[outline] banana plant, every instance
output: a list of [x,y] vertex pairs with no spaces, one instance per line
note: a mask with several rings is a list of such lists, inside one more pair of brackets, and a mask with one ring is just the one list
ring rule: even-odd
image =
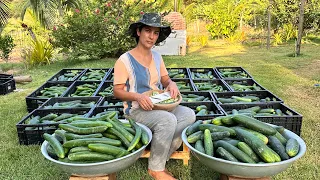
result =
[[10,14],[9,1],[5,0],[0,0],[0,33],[1,31],[1,27],[3,27],[6,23],[8,19]]

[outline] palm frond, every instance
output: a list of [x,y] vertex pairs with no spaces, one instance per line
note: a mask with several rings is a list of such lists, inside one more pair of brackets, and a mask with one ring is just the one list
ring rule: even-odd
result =
[[6,0],[0,0],[0,27],[4,26],[6,23],[10,15],[10,11],[9,4],[10,2]]

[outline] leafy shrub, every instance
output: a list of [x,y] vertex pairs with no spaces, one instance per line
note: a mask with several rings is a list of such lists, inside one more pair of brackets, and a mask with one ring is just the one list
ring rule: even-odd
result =
[[154,1],[153,2],[137,0],[133,2],[129,1],[124,2],[119,0],[112,0],[110,1],[101,1],[95,8],[89,7],[82,9],[75,9],[72,15],[67,15],[64,20],[64,24],[53,27],[53,45],[56,47],[61,48],[61,51],[70,55],[74,58],[78,58],[80,56],[87,56],[91,58],[116,57],[135,46],[135,42],[133,38],[129,37],[127,33],[130,24],[138,20],[143,12],[155,12],[161,6]]
[[34,39],[36,40],[32,40],[32,42],[29,48],[24,49],[22,53],[22,56],[24,60],[26,67],[30,67],[38,65],[50,64],[52,56],[53,56],[54,50],[52,46],[48,41],[44,40]]
[[208,36],[206,35],[200,35],[198,38],[199,43],[200,41],[201,47],[204,47],[208,45]]
[[283,38],[281,34],[279,33],[275,33],[273,36],[274,39],[273,44],[275,46],[276,46],[283,43]]
[[8,62],[9,56],[9,55],[14,47],[15,47],[15,43],[14,45],[13,40],[11,36],[9,35],[3,35],[5,36],[0,36],[0,57],[6,61],[7,62]]

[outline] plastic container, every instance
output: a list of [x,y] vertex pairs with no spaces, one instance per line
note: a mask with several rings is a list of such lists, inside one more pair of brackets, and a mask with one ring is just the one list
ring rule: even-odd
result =
[[40,91],[46,88],[53,86],[63,86],[67,87],[66,91],[63,92],[59,97],[65,96],[64,95],[68,90],[69,89],[72,82],[47,82],[41,86],[29,95],[26,98],[26,100],[27,108],[28,112],[34,111],[32,110],[36,109],[49,99],[51,98],[46,98],[38,97],[36,96],[40,95]]
[[[188,72],[189,76],[192,80],[209,80],[218,79],[220,78],[214,69],[215,68],[188,68]],[[203,78],[197,77],[197,73],[203,73],[208,74],[206,73],[211,72],[212,76],[212,78]]]
[[[270,92],[271,91],[245,91],[241,92],[220,92],[212,93],[215,99],[218,104],[249,104],[253,103],[255,104],[278,103],[283,103],[283,100],[278,97]],[[230,98],[233,96],[243,97],[246,96],[255,96],[261,98],[259,99],[264,99],[268,97],[272,100],[275,99],[275,101],[261,102],[256,102],[258,101],[252,102],[246,102],[240,101],[242,102],[228,103],[222,103],[217,99],[220,98]]]
[[[49,79],[48,81],[51,82],[72,82],[77,80],[86,70],[87,69],[81,68],[64,68],[66,69],[62,69],[57,73],[50,78]],[[60,78],[58,77],[66,73],[70,73],[72,72],[76,72],[76,75],[72,78],[69,80],[61,80],[57,79]]]
[[72,95],[76,92],[77,88],[77,86],[80,86],[85,84],[96,85],[96,87],[94,91],[90,96],[80,96],[82,97],[86,97],[95,96],[96,93],[99,88],[101,83],[103,82],[101,81],[75,81],[70,87],[64,95],[64,97],[72,97]]
[[197,87],[197,83],[203,83],[214,84],[222,86],[223,90],[223,92],[226,92],[231,91],[229,87],[224,81],[219,79],[214,79],[216,80],[193,80],[194,85],[195,89],[195,91],[201,91],[212,92],[214,91],[206,90],[201,90],[201,89]]
[[14,91],[16,88],[15,84],[15,80],[12,78],[0,78],[0,95],[5,95],[9,93]]
[[[108,77],[109,74],[111,69],[109,68],[90,68],[88,69],[87,69],[82,73],[78,79],[80,81],[102,81],[107,77]],[[88,73],[92,70],[94,71],[97,70],[95,71],[99,70],[103,70],[104,72],[104,76],[102,76],[100,80],[87,80],[83,79],[85,75],[86,77],[87,73]]]
[[92,108],[79,108],[77,109],[47,109],[35,110],[30,113],[24,117],[16,124],[17,132],[19,140],[19,143],[22,145],[41,144],[44,140],[42,134],[47,133],[52,134],[59,127],[57,126],[61,123],[52,123],[48,124],[44,123],[40,124],[25,124],[27,120],[31,117],[33,117],[38,116],[43,117],[51,113],[54,113],[60,115],[63,113],[78,114],[82,115],[86,114],[85,116],[86,118],[89,114]]
[[242,92],[244,91],[239,91],[233,88],[232,85],[233,84],[238,84],[248,86],[253,86],[254,84],[259,88],[261,89],[252,89],[249,91],[256,91],[267,90],[255,81],[256,80],[250,79],[237,79],[229,80],[231,79],[226,79],[224,80],[229,87],[231,91],[236,92]]
[[[216,101],[212,93],[210,92],[204,92],[200,91],[202,92],[190,91],[185,91],[180,93],[183,95],[194,94],[194,95],[203,96],[206,98],[208,98],[210,102],[214,102]],[[189,103],[187,102],[186,102],[182,100],[182,103]],[[203,102],[201,101],[193,101],[196,102]]]
[[[169,72],[169,77],[172,79],[189,79],[189,75],[188,70],[187,68],[167,68],[168,74]],[[183,74],[184,74],[184,76],[179,76]]]
[[255,118],[263,122],[264,122],[280,126],[282,126],[287,129],[297,134],[298,135],[300,135],[301,131],[302,121],[303,116],[289,107],[282,103],[279,103],[275,104],[236,104],[220,105],[220,106],[225,113],[225,114],[229,114],[227,112],[233,110],[231,109],[236,109],[236,110],[249,108],[254,106],[258,106],[262,108],[262,109],[267,108],[279,109],[283,112],[289,111],[294,115],[272,116],[256,116],[255,114],[254,118]]
[[56,98],[51,98],[44,103],[38,108],[41,109],[71,109],[83,108],[78,106],[74,107],[54,107],[48,108],[48,106],[52,106],[56,103],[63,103],[73,101],[78,101],[80,100],[82,104],[91,103],[89,102],[94,102],[94,104],[92,108],[98,105],[102,99],[102,97],[60,97]]
[[[216,73],[219,77],[221,79],[244,79],[249,78],[253,79],[253,78],[244,68],[235,66],[229,66],[231,67],[226,66],[222,66],[220,67],[216,67],[215,69]],[[243,77],[241,78],[237,77],[237,78],[228,77],[224,77],[221,73],[222,70],[226,70],[224,69],[231,69],[235,71],[239,71],[245,74],[246,74],[247,77]]]

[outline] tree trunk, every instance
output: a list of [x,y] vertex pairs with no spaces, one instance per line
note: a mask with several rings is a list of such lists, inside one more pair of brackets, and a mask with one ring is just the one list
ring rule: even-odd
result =
[[14,79],[16,83],[32,82],[30,81],[32,81],[32,77],[29,75],[25,76],[14,76]]
[[267,9],[268,19],[268,23],[267,38],[267,49],[270,49],[270,42],[271,36],[270,38],[271,34],[270,36],[271,26],[271,14],[270,10],[271,6],[271,2],[269,0],[269,4]]
[[304,14],[304,8],[305,0],[301,0],[300,5],[300,13],[299,17],[298,32],[298,36],[296,44],[296,49],[295,47],[296,51],[296,56],[300,55],[301,42],[302,38],[303,30]]

